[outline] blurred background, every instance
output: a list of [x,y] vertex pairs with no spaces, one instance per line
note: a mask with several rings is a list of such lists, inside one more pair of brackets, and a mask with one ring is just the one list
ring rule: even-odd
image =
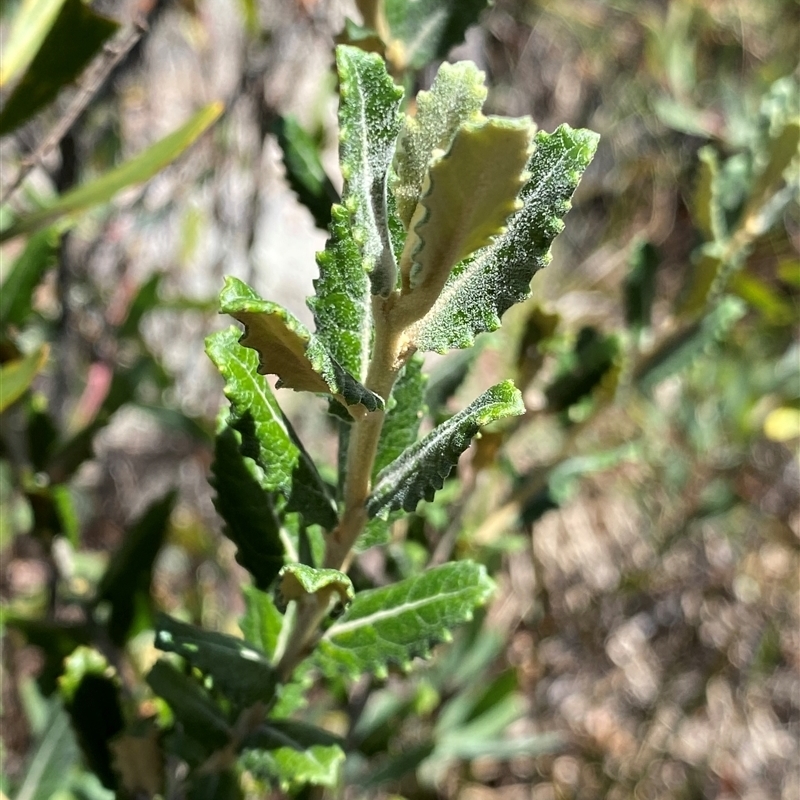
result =
[[[431,414],[453,412],[500,378],[515,377],[530,410],[516,425],[487,433],[467,454],[438,497],[401,524],[386,554],[364,554],[355,574],[363,586],[383,582],[435,557],[468,555],[487,563],[499,586],[489,610],[424,668],[380,682],[318,689],[317,721],[348,736],[347,797],[460,798],[464,800],[675,798],[795,800],[800,796],[800,352],[797,339],[800,250],[796,140],[782,136],[799,114],[800,5],[794,0],[560,0],[495,0],[448,59],[471,59],[488,74],[488,113],[531,116],[542,131],[566,123],[601,133],[599,152],[580,185],[550,266],[534,277],[532,300],[512,309],[471,360],[460,354],[431,358]],[[29,621],[5,626],[2,671],[2,769],[7,793],[22,774],[37,735],[36,711],[53,685],[53,663],[63,656],[45,624],[71,622],[127,535],[154,508],[161,508],[164,541],[155,560],[149,594],[156,607],[216,630],[237,631],[243,575],[215,514],[207,477],[223,384],[203,350],[204,336],[228,323],[215,313],[223,275],[235,275],[311,324],[305,303],[327,233],[299,198],[286,152],[286,125],[299,126],[329,178],[328,197],[339,189],[333,47],[358,8],[342,0],[108,0],[91,6],[126,26],[146,19],[146,27],[60,143],[13,193],[8,193],[24,157],[39,145],[79,91],[68,88],[44,111],[0,141],[4,214],[21,215],[46,198],[92,180],[162,139],[212,100],[226,104],[221,121],[153,179],[89,210],[51,249],[28,308],[3,313],[3,363],[49,342],[49,358],[22,399],[2,413],[0,594],[8,619]],[[336,446],[321,402],[285,391],[278,396],[312,455],[333,466]],[[135,680],[155,658],[147,622],[129,644],[122,676]],[[431,84],[438,62],[398,74],[410,97]],[[728,296],[716,306],[698,288],[709,262]],[[13,238],[1,250],[4,282],[26,243]],[[8,1],[0,18],[0,44],[21,2]],[[131,690],[144,715],[149,700],[141,687]],[[774,156],[788,140],[789,157]]]

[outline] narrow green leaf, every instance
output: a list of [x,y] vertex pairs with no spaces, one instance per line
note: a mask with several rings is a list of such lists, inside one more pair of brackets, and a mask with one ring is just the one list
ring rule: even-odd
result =
[[440,296],[429,313],[412,328],[411,334],[419,350],[443,352],[451,348],[470,347],[478,333],[494,330],[500,325],[500,316],[512,305],[527,298],[532,275],[550,261],[549,247],[563,227],[562,218],[570,208],[570,200],[583,172],[593,158],[599,135],[587,130],[574,130],[563,124],[552,134],[541,132],[535,136],[535,149],[527,168],[532,175],[519,195],[525,206],[510,219],[506,233],[498,237],[493,244],[453,270]]
[[396,176],[392,188],[397,201],[398,213],[407,229],[420,198],[425,176],[435,150],[448,151],[457,129],[463,124],[477,119],[488,92],[484,84],[485,75],[470,61],[453,64],[443,63],[440,67],[429,91],[420,91],[416,97],[416,116],[407,116],[398,143],[395,159]]
[[65,0],[23,0],[15,15],[3,49],[3,57],[0,66],[0,89],[4,89],[7,83],[23,72],[28,66],[38,51],[48,32],[52,27]]
[[277,118],[274,128],[282,154],[288,183],[302,204],[311,212],[318,228],[327,229],[331,219],[331,205],[339,202],[338,194],[325,171],[320,160],[319,149],[315,141],[300,125],[294,117],[287,116]]
[[353,678],[369,671],[385,677],[388,665],[393,664],[408,669],[414,657],[427,655],[434,644],[449,640],[453,627],[470,619],[475,609],[486,602],[494,587],[483,566],[467,561],[447,564],[389,586],[359,593],[344,616],[323,635],[313,659],[326,674],[344,673]]
[[796,187],[798,179],[798,163],[800,163],[800,122],[796,119],[785,124],[777,135],[770,137],[767,143],[768,159],[761,169],[757,177],[744,214],[745,219],[751,216],[756,216],[770,193],[775,191],[783,181],[784,175],[792,162],[795,162],[793,179]]
[[302,447],[288,421],[283,414],[266,381],[257,373],[259,358],[255,351],[238,345],[240,331],[235,327],[210,335],[206,340],[206,351],[226,381],[224,392],[231,404],[231,416],[228,422],[242,434],[243,454],[253,459],[263,471],[259,479],[261,485],[267,492],[277,492],[287,499],[287,511],[302,511],[307,524],[318,524],[329,529],[335,526],[337,519],[336,508],[310,457]]
[[373,479],[381,471],[417,441],[420,424],[426,412],[425,397],[427,378],[422,371],[424,360],[421,356],[414,356],[407,362],[396,382],[390,398],[388,409],[381,433],[373,471]]
[[150,586],[154,562],[167,534],[171,514],[176,498],[176,492],[172,491],[151,505],[127,533],[121,547],[114,553],[98,586],[96,602],[106,601],[111,604],[111,614],[108,624],[109,637],[116,645],[121,645],[127,640],[135,621],[136,612],[142,601],[149,606],[152,601],[150,595]]
[[274,696],[276,683],[275,673],[269,661],[264,654],[242,639],[204,629],[178,621],[163,614],[159,614],[156,626],[155,646],[164,651],[177,653],[193,666],[212,679],[214,690],[220,692],[241,710],[260,701],[268,705]]
[[412,218],[400,263],[402,287],[397,306],[398,316],[408,323],[421,319],[435,303],[454,266],[494,240],[503,231],[510,216],[522,206],[517,197],[528,175],[524,171],[530,155],[533,128],[530,119],[490,118],[464,124],[458,129],[446,154],[433,160],[427,173],[421,198]]
[[385,17],[390,33],[390,40],[387,55],[399,71],[409,68],[420,69],[436,58],[444,58],[451,47],[463,41],[467,28],[477,22],[480,14],[489,4],[489,0],[418,0],[412,3],[407,0],[384,0]]
[[727,296],[723,298],[716,308],[699,321],[680,330],[661,343],[657,349],[640,363],[634,375],[636,382],[643,392],[648,393],[661,381],[689,366],[696,358],[713,348],[745,313],[745,304],[739,298]]
[[307,784],[331,787],[336,786],[339,780],[339,772],[345,758],[340,739],[326,731],[303,723],[281,720],[268,720],[246,739],[243,752],[238,761],[239,766],[249,772],[258,780],[277,785],[284,791]]
[[226,424],[216,437],[215,448],[215,459],[211,467],[212,477],[210,483],[216,491],[214,502],[215,508],[225,522],[225,533],[237,546],[236,561],[251,573],[257,587],[264,590],[268,589],[284,563],[284,547],[280,537],[280,526],[271,496],[262,486],[260,480],[260,469],[254,461],[241,453],[241,434]]
[[635,246],[631,255],[629,272],[626,276],[623,287],[625,307],[625,315],[628,326],[636,330],[650,327],[652,307],[655,298],[656,282],[656,275],[660,261],[660,255],[656,247],[649,242],[643,241]]
[[65,777],[79,761],[80,754],[68,716],[59,703],[54,701],[50,705],[50,710],[45,729],[38,741],[27,764],[22,782],[15,796],[15,800],[50,800],[64,785]]
[[504,381],[490,388],[468,406],[407,450],[380,473],[366,505],[369,515],[385,519],[390,512],[401,508],[412,513],[421,499],[432,500],[437,489],[441,488],[445,479],[482,426],[505,417],[523,414],[525,410],[520,393],[510,381]]
[[341,366],[331,355],[321,340],[313,335],[291,314],[280,306],[262,299],[247,285],[235,278],[228,277],[220,296],[220,311],[232,316],[245,326],[245,332],[239,342],[244,346],[256,350],[259,356],[259,374],[276,374],[280,379],[278,385],[297,390],[329,394],[344,405],[361,407],[351,413],[363,414],[383,407],[383,399],[367,389]]
[[89,183],[73,189],[43,208],[25,216],[0,233],[0,243],[18,235],[35,231],[66,215],[78,214],[96,205],[107,202],[119,191],[129,186],[144,183],[186,151],[219,117],[223,110],[222,103],[214,102],[202,109],[183,126],[137,156]]
[[255,645],[270,659],[274,657],[276,645],[283,625],[283,616],[276,607],[270,594],[251,586],[242,586],[245,605],[245,615],[238,621],[245,640]]
[[680,316],[689,317],[698,315],[705,307],[710,297],[716,290],[729,265],[727,258],[730,254],[726,250],[725,244],[717,241],[704,243],[693,255],[691,271],[682,297],[678,304],[677,311]]
[[0,366],[0,413],[22,396],[45,365],[49,354],[49,346],[44,344],[31,354],[5,363]]
[[[98,14],[80,0],[65,0],[22,77],[7,100],[0,115],[0,135],[4,135],[17,128],[54,99],[62,87],[74,81],[107,39],[119,29],[119,23]],[[26,49],[36,40],[27,40]],[[45,8],[41,10],[46,14],[49,9]]]
[[314,316],[317,336],[322,340],[334,359],[362,383],[365,379],[369,360],[373,326],[371,291],[369,277],[363,265],[359,249],[352,235],[349,212],[341,205],[332,207],[330,234],[325,250],[317,254],[320,277],[314,281],[315,295],[307,299],[307,304]]
[[335,50],[340,80],[339,128],[340,132],[340,161],[344,180],[343,203],[353,217],[354,235],[362,252],[364,267],[370,275],[373,294],[387,295],[394,289],[396,281],[396,262],[390,238],[387,203],[388,175],[400,126],[400,104],[404,92],[389,78],[383,58],[342,44]]
[[699,171],[692,201],[692,212],[695,225],[708,241],[722,240],[727,235],[724,212],[720,199],[720,179],[719,160],[715,149],[709,145],[698,151]]
[[145,678],[147,682],[155,693],[166,701],[172,710],[178,724],[190,738],[194,739],[210,751],[224,747],[228,743],[232,733],[220,708],[212,701],[207,692],[194,678],[179,671],[165,660],[158,660]]
[[14,263],[9,272],[3,279],[0,288],[0,326],[4,327],[10,324],[21,325],[31,312],[33,293],[46,271],[55,264],[58,244],[58,236],[55,230],[47,229],[31,237],[22,253]]

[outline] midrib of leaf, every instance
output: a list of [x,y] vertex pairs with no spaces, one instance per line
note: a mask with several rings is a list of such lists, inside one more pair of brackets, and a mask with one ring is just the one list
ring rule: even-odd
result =
[[411,64],[414,60],[416,53],[422,48],[431,32],[440,24],[442,19],[446,19],[447,9],[441,9],[429,17],[427,23],[420,26],[419,31],[415,37],[409,40],[404,54],[405,58],[405,64]]
[[405,602],[401,605],[387,609],[347,622],[340,623],[331,627],[322,638],[329,639],[334,636],[349,632],[402,614],[440,601],[445,598],[458,595],[460,591],[456,590],[415,601]]

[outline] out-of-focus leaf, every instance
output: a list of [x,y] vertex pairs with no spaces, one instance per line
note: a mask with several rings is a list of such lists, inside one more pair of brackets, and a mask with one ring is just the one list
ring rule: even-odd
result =
[[162,650],[176,653],[213,680],[213,689],[219,691],[241,710],[258,702],[269,703],[274,696],[276,681],[274,670],[266,656],[244,640],[184,623],[160,613],[157,620],[155,646]]
[[165,781],[164,756],[160,739],[160,732],[153,722],[149,721],[144,727],[137,726],[136,732],[117,735],[108,745],[113,757],[113,769],[118,776],[121,787],[135,796],[137,792],[144,792],[151,796],[162,793]]
[[220,296],[220,312],[232,316],[245,326],[245,332],[239,341],[242,346],[254,349],[259,354],[259,374],[276,374],[280,380],[278,385],[297,390],[329,394],[346,406],[361,407],[353,413],[365,413],[383,408],[383,399],[366,388],[343,368],[331,355],[321,340],[313,335],[290,312],[278,305],[261,299],[250,287],[233,277],[228,277]]
[[326,673],[335,674],[343,672],[354,678],[368,671],[381,677],[386,675],[388,665],[395,664],[407,670],[415,656],[427,655],[434,644],[450,639],[452,627],[472,618],[475,609],[484,604],[495,587],[482,566],[466,560],[444,565],[386,587],[360,592],[342,618],[325,632],[312,659]]
[[692,203],[692,212],[695,224],[707,241],[718,241],[724,239],[727,234],[724,213],[720,200],[719,171],[719,162],[717,154],[714,148],[708,146],[703,148],[698,152],[699,170]]
[[161,273],[155,273],[140,286],[129,307],[124,321],[118,328],[117,335],[121,337],[132,337],[138,334],[141,321],[145,314],[157,306],[159,301],[158,293],[162,277]]
[[4,46],[2,62],[0,66],[0,89],[5,88],[6,84],[26,69],[36,54],[64,4],[64,0],[24,0],[20,5],[15,15]]
[[127,533],[121,547],[112,557],[98,587],[96,602],[107,601],[112,606],[108,626],[109,637],[115,644],[122,645],[128,638],[136,621],[137,609],[148,608],[151,602],[150,589],[153,565],[167,533],[170,518],[177,494],[173,490],[151,505]]
[[739,298],[727,296],[723,298],[716,308],[697,322],[678,331],[666,340],[637,367],[634,377],[641,390],[647,393],[666,378],[689,366],[697,357],[710,350],[733,326],[745,313],[745,305]]
[[446,408],[448,402],[455,394],[463,383],[482,349],[483,339],[478,339],[473,347],[453,352],[435,366],[430,374],[425,400],[431,418],[438,423],[444,421],[449,415]]
[[283,414],[266,380],[258,374],[259,358],[254,350],[239,345],[240,331],[232,327],[206,338],[206,351],[226,381],[224,392],[231,404],[231,416],[228,423],[242,434],[242,453],[256,462],[263,472],[258,481],[266,491],[280,493],[287,501],[287,511],[301,511],[307,524],[317,524],[330,530],[337,522],[337,514],[335,506],[310,457],[302,447],[290,424]]
[[694,258],[687,289],[678,307],[678,313],[682,316],[692,316],[697,314],[704,308],[709,297],[719,283],[719,279],[726,267],[726,250],[725,245],[719,242],[711,242],[703,245],[699,250]]
[[755,276],[744,273],[735,274],[729,284],[729,290],[740,297],[762,314],[769,323],[775,325],[791,325],[797,318],[797,310],[790,300],[776,292],[769,284]]
[[120,190],[129,186],[144,183],[182,154],[218,119],[223,110],[223,104],[216,102],[205,107],[183,126],[137,156],[89,183],[73,189],[44,207],[25,216],[0,232],[0,243],[18,235],[35,231],[65,216],[78,214],[96,205],[107,202]]
[[55,264],[58,242],[58,235],[54,230],[48,229],[38,233],[31,237],[22,253],[16,260],[0,286],[0,328],[10,324],[21,325],[31,312],[33,292],[47,270]]
[[265,590],[269,588],[284,563],[284,547],[280,535],[280,523],[275,513],[274,500],[262,486],[259,480],[260,469],[253,460],[241,453],[241,435],[229,425],[225,425],[216,437],[215,458],[211,468],[212,474],[211,483],[215,490],[214,505],[225,522],[225,533],[237,546],[236,561],[251,573],[258,588]]
[[437,58],[443,58],[453,46],[463,41],[467,28],[477,22],[480,14],[489,4],[489,0],[419,0],[412,2],[405,0],[383,0],[383,13],[388,30],[387,58],[399,72],[409,68],[419,69]]
[[274,656],[277,643],[284,619],[269,594],[251,586],[243,586],[242,590],[244,595],[245,613],[239,622],[245,640],[257,646],[271,660]]
[[208,773],[197,772],[190,778],[186,794],[186,800],[241,800],[244,796],[242,790],[238,773],[234,768],[229,770],[206,772]]
[[798,180],[797,166],[800,162],[800,121],[792,120],[785,125],[777,136],[771,138],[768,142],[768,159],[758,174],[749,199],[744,215],[745,219],[755,215],[770,193],[776,190],[783,179],[784,174],[792,162],[796,164],[793,179],[796,188]]
[[[119,27],[118,23],[108,18],[101,16],[80,0],[65,0],[47,33],[29,64],[27,69],[0,112],[0,135],[4,135],[18,127],[55,98],[61,88],[75,80],[103,44]],[[29,49],[38,37],[34,35],[22,52]],[[35,9],[46,16],[50,8]]]
[[275,132],[282,151],[287,181],[302,203],[311,213],[318,228],[326,230],[331,220],[331,206],[339,201],[339,196],[324,169],[320,160],[319,149],[315,141],[300,125],[293,116],[278,117],[275,126]]
[[541,346],[553,336],[561,320],[560,316],[556,313],[548,313],[542,306],[536,305],[530,309],[526,316],[522,333],[519,340],[516,364],[517,372],[516,385],[523,391],[530,383],[544,364],[545,356]]
[[641,242],[634,249],[631,256],[629,272],[626,276],[623,288],[625,304],[625,314],[627,325],[635,330],[650,327],[652,306],[655,297],[656,275],[661,257],[655,246],[648,242]]
[[441,488],[445,479],[482,426],[506,417],[523,414],[525,410],[520,393],[509,380],[496,385],[485,392],[466,408],[436,428],[428,435],[405,451],[379,474],[367,503],[367,511],[371,517],[378,516],[385,519],[390,512],[402,508],[407,511],[414,511],[420,499],[432,500],[437,489]]
[[22,396],[45,365],[49,354],[49,346],[45,343],[32,353],[21,358],[6,362],[0,368],[0,413]]
[[230,740],[231,732],[228,723],[219,707],[213,702],[204,688],[193,678],[179,671],[164,659],[157,661],[146,677],[147,682],[155,693],[166,701],[172,709],[177,727],[188,736],[194,739],[209,751],[223,747]]
[[58,701],[53,701],[45,728],[34,748],[25,770],[24,776],[15,796],[15,800],[49,800],[64,786],[65,778],[79,762],[80,752],[70,725],[69,718]]
[[370,275],[372,293],[387,296],[396,286],[396,261],[389,233],[390,209],[387,203],[388,175],[400,126],[400,104],[404,91],[392,82],[382,58],[342,44],[335,50],[340,81],[339,129],[340,133],[340,162],[344,179],[343,204],[351,214],[354,237],[362,253],[363,267]]
[[277,785],[284,791],[306,784],[333,787],[338,783],[340,769],[345,757],[339,738],[321,729],[298,722],[271,719],[264,723],[245,740],[243,752],[238,761],[240,767],[247,770],[258,780]]
[[553,412],[564,411],[582,400],[598,387],[613,367],[619,348],[619,340],[614,336],[604,336],[593,327],[585,327],[579,332],[569,367],[559,372],[545,391],[549,410]]
[[117,789],[117,779],[112,766],[112,754],[109,748],[109,741],[123,730],[124,722],[120,700],[120,694],[114,671],[103,656],[94,648],[80,647],[69,656],[65,663],[65,672],[59,681],[64,702],[88,765],[107,789]]

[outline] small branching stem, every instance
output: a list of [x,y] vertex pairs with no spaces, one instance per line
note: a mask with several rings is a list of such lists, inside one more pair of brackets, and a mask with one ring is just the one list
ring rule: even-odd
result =
[[[380,410],[353,420],[347,453],[344,492],[344,509],[338,525],[327,538],[324,566],[328,568],[346,570],[352,557],[352,549],[368,520],[365,504],[371,488],[371,478],[386,412]],[[373,296],[373,315],[375,322],[375,335],[371,358],[365,382],[367,388],[388,400],[398,374],[410,355],[404,346],[404,330],[395,323],[392,310],[398,296],[396,292],[387,298]],[[314,646],[318,630],[328,611],[328,603],[316,597],[309,597],[307,603],[301,604],[289,642],[278,666],[280,680],[288,680],[294,669]]]

